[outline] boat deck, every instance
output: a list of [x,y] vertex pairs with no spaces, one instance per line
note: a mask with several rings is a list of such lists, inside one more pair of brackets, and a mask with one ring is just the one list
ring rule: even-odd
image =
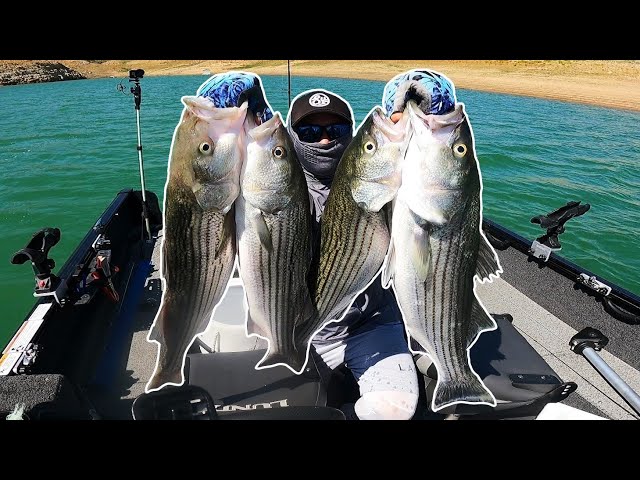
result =
[[[541,268],[517,250],[511,248],[498,252],[504,271],[501,279],[477,286],[477,293],[490,313],[511,314],[514,319],[513,324],[564,381],[572,381],[578,383],[578,389],[565,400],[566,404],[599,416],[611,419],[631,419],[639,417],[583,357],[570,351],[569,340],[578,331],[587,326],[598,328],[610,339],[609,345],[600,354],[634,390],[640,391],[640,353],[635,346],[640,345],[640,328],[624,324],[610,317],[596,301],[586,293],[578,289],[567,279],[549,268]],[[131,315],[124,326],[128,333],[125,350],[118,361],[117,372],[110,386],[88,388],[86,392],[103,418],[131,418],[131,406],[136,397],[144,392],[144,387],[156,366],[157,344],[146,341],[146,336],[160,304],[161,293],[160,268],[160,239],[154,247],[150,262],[152,268],[146,279],[143,293],[128,291],[123,302],[134,300],[135,315]],[[219,308],[215,316],[228,315],[229,311]],[[245,312],[237,312],[243,319]]]
[[558,273],[548,268],[542,268],[514,248],[498,252],[504,272],[499,280],[477,286],[477,292],[487,309],[493,313],[510,313],[514,319],[513,323],[518,330],[564,381],[574,381],[579,388],[564,402],[571,406],[610,419],[635,419],[640,418],[583,357],[572,352],[569,347],[569,339],[585,327],[595,327],[609,338],[609,344],[598,354],[636,391],[640,391],[640,353],[636,347],[640,341],[640,330],[638,326],[628,325],[611,317],[595,299],[580,289],[574,288],[574,284]]

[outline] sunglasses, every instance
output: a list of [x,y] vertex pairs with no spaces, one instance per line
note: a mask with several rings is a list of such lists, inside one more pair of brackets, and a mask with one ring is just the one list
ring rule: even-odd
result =
[[315,143],[319,142],[325,130],[329,140],[334,140],[348,134],[351,130],[351,125],[347,123],[342,123],[340,124],[334,124],[325,126],[313,125],[304,125],[293,128],[296,133],[297,133],[300,140],[306,143]]

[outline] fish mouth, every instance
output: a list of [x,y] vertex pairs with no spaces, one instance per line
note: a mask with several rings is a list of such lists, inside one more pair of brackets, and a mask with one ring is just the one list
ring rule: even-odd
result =
[[384,113],[380,107],[377,107],[373,110],[372,115],[373,123],[385,138],[387,141],[396,143],[401,142],[406,139],[408,133],[410,128],[409,115],[406,109],[401,118],[397,123],[392,122]]
[[276,129],[283,125],[283,121],[279,112],[275,112],[272,118],[259,125],[255,126],[250,125],[251,128],[246,132],[250,138],[257,142],[259,142],[266,138],[268,138],[274,133]]
[[181,97],[181,102],[192,114],[205,121],[226,120],[232,120],[237,117],[245,118],[245,113],[248,107],[248,103],[246,102],[239,107],[231,108],[217,108],[212,101],[208,97],[188,96]]
[[463,104],[457,104],[453,111],[442,115],[426,114],[418,107],[414,100],[410,100],[407,104],[405,111],[409,111],[411,124],[422,124],[432,131],[448,128],[453,129],[462,123],[466,119],[466,115]]

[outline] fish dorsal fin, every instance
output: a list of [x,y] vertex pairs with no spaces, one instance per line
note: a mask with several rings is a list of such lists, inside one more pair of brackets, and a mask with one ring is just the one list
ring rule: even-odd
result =
[[503,272],[498,258],[493,248],[488,242],[484,235],[480,235],[480,241],[477,261],[476,274],[481,281],[487,280],[491,281],[493,276],[499,276],[499,274]]

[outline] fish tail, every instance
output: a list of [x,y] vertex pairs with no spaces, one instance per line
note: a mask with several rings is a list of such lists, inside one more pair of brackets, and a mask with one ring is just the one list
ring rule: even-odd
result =
[[183,374],[181,369],[173,370],[156,369],[156,370],[149,380],[145,388],[145,392],[148,393],[151,391],[160,389],[168,384],[171,384],[179,386],[183,384],[184,382]]
[[494,396],[480,380],[470,372],[468,375],[460,379],[453,379],[445,381],[439,383],[436,389],[432,405],[433,411],[437,411],[449,405],[457,403],[480,404],[487,404],[494,407],[496,406],[496,401]]

